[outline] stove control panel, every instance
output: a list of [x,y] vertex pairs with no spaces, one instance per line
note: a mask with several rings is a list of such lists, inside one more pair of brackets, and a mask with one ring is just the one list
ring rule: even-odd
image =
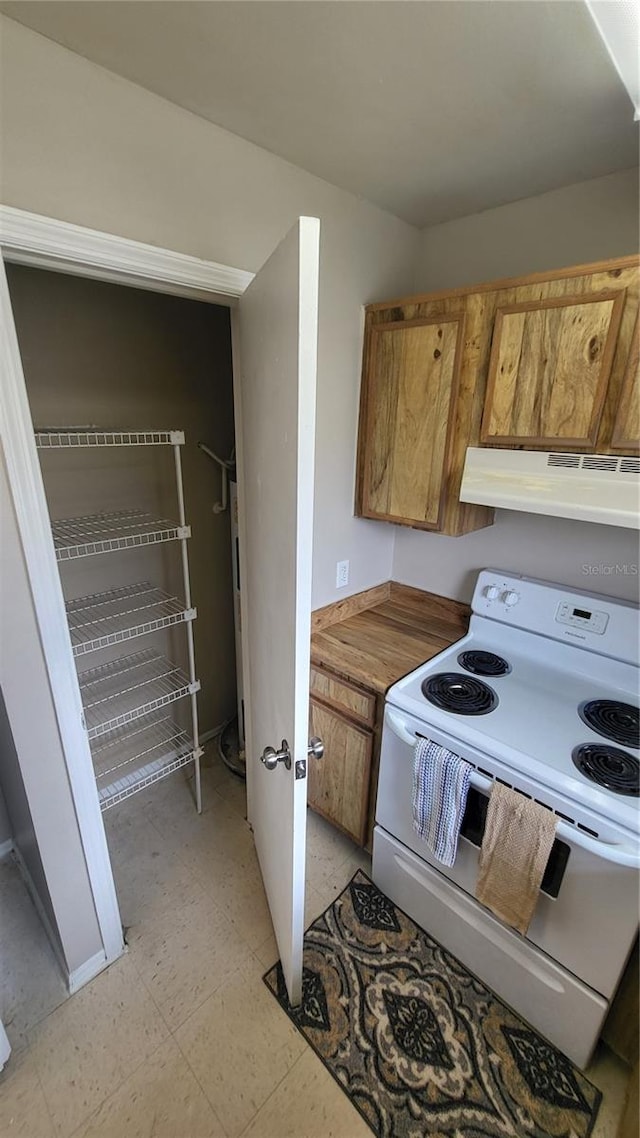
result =
[[492,583],[482,588],[482,594],[489,602],[497,601],[510,609],[520,601],[520,594],[512,589],[505,589],[503,585]]
[[604,634],[609,618],[608,614],[603,611],[598,611],[576,606],[570,602],[561,602],[557,609],[556,620],[560,623],[587,630],[600,635]]
[[587,649],[622,662],[638,665],[638,646],[640,642],[640,609],[630,602],[491,568],[479,572],[472,602],[472,624],[481,618],[494,621],[501,625],[531,632],[575,647]]

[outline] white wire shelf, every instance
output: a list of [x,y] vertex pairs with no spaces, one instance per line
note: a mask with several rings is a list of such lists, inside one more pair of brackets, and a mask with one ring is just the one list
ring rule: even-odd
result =
[[166,445],[183,445],[185,440],[183,431],[107,431],[92,427],[63,427],[59,428],[39,428],[34,432],[37,449],[48,449],[98,447],[120,447]]
[[53,521],[51,525],[57,561],[64,561],[113,551],[122,550],[190,537],[190,526],[181,526],[167,519],[159,519],[140,510],[126,510],[64,520]]
[[156,716],[146,717],[127,727],[118,729],[92,746],[92,756],[101,809],[105,810],[194,761],[202,752],[200,748],[195,748],[189,734],[167,717]]
[[200,690],[200,681],[191,682],[185,672],[153,649],[147,649],[82,672],[78,676],[89,740],[93,740]]
[[92,651],[121,643],[136,637],[196,618],[196,608],[186,608],[182,601],[147,582],[143,582],[67,602],[66,609],[74,656],[78,657]]

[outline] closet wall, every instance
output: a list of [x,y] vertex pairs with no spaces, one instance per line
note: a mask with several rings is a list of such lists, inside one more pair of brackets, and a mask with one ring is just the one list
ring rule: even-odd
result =
[[[0,849],[13,838],[13,829],[7,811],[6,803],[2,791],[2,768],[4,752],[4,741],[0,733]],[[0,702],[2,702],[2,697],[0,691]]]
[[34,827],[33,818],[30,810],[3,695],[0,689],[0,785],[2,789],[0,796],[0,841],[11,838],[27,872],[45,913],[54,936],[59,936],[54,910],[41,858]]
[[[198,699],[201,732],[209,731],[234,714],[236,685],[233,620],[229,513],[213,514],[212,505],[220,498],[220,473],[216,465],[196,447],[203,440],[221,456],[228,456],[234,444],[233,405],[229,311],[225,307],[9,264],[8,278],[33,421],[36,426],[94,425],[112,428],[179,429],[186,431],[182,455],[187,519],[193,532],[189,545],[192,593],[199,615],[194,625],[197,672],[202,685]],[[84,451],[39,452],[52,519],[139,507],[163,517],[177,518],[172,449],[143,447]],[[112,587],[148,580],[180,596],[183,591],[178,544],[168,544],[85,558],[65,564],[61,577],[67,598],[84,596]],[[181,665],[185,663],[186,639],[181,625],[158,645]],[[152,645],[153,637],[146,638],[81,661],[81,668]]]

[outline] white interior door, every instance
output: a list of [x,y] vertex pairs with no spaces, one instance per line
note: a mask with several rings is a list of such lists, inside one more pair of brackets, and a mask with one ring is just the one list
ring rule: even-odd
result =
[[[239,319],[240,471],[241,570],[248,809],[290,1001],[295,1005],[301,1001],[304,912],[307,778],[307,761],[318,291],[320,225],[318,219],[301,217],[241,297]],[[282,761],[269,770],[261,759],[267,746],[280,750],[283,739],[291,752],[291,766]]]

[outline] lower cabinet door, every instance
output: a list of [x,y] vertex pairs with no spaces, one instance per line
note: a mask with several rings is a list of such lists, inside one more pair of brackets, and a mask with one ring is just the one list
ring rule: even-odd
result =
[[310,736],[319,736],[324,742],[324,757],[320,760],[309,759],[308,805],[341,829],[360,845],[365,845],[367,828],[373,733],[356,725],[340,714],[315,700],[310,701]]

